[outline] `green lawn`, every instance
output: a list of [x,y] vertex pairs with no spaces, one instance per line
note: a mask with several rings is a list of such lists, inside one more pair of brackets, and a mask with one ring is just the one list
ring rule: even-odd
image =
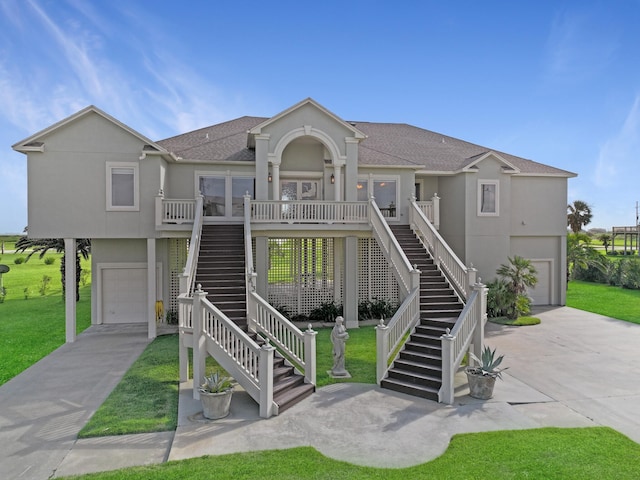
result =
[[418,466],[399,469],[383,469],[357,466],[325,457],[312,447],[202,457],[180,461],[75,477],[70,478],[93,480],[178,479],[184,478],[225,480],[260,479],[295,480],[380,479],[391,480],[422,479],[577,479],[640,479],[640,445],[611,429],[603,427],[569,429],[549,428],[529,430],[489,432],[456,435],[452,439],[448,449],[441,457]]
[[[9,265],[10,271],[2,275],[3,284],[7,292],[4,302],[0,303],[0,380],[0,386],[65,343],[65,310],[60,279],[60,264],[61,254],[50,253],[45,256],[56,259],[53,264],[47,265],[35,255],[27,263],[15,264],[13,259],[27,255],[5,254],[0,257],[0,264]],[[90,284],[80,288],[80,301],[77,305],[77,333],[83,332],[91,323],[91,313]],[[44,295],[39,292],[42,283],[42,279],[45,275],[51,278]],[[83,260],[83,268],[90,268],[90,263]],[[5,237],[5,248],[9,249],[7,238]]]
[[640,324],[640,290],[634,290],[624,289],[620,287],[602,284],[572,280],[568,284],[566,304],[571,307],[634,323]]
[[175,430],[177,425],[179,388],[178,335],[157,337],[146,349],[126,373],[118,385],[81,431],[79,437],[87,437]]
[[[27,299],[9,299],[0,305],[0,366],[0,386],[65,343],[65,305],[59,293],[34,297]],[[77,305],[77,333],[81,332],[90,326],[91,310],[90,287],[82,287],[80,291],[81,300]]]

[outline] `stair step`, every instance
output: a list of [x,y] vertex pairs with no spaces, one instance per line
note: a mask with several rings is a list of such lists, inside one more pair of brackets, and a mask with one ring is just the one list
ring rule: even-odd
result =
[[432,353],[424,353],[420,351],[414,350],[410,348],[404,348],[400,353],[398,359],[405,360],[415,362],[419,364],[426,364],[439,366],[441,368],[442,363],[442,359],[440,355],[441,351],[435,351]]
[[428,344],[411,340],[405,343],[403,352],[415,353],[420,354],[437,356],[441,358],[442,351],[441,350],[441,343],[438,338],[438,343]]
[[414,384],[397,379],[391,378],[386,378],[381,381],[381,386],[385,388],[406,394],[435,401],[438,402],[438,395],[439,387],[437,388],[426,387]]
[[441,372],[439,377],[437,372],[432,372],[432,374],[424,374],[395,367],[393,367],[388,370],[388,378],[397,379],[409,384],[413,384],[430,388],[439,389],[442,383]]
[[306,398],[316,391],[313,384],[307,383],[303,383],[292,388],[285,390],[278,395],[274,395],[274,401],[278,406],[278,412],[279,414],[298,403],[305,398]]
[[417,362],[407,359],[399,359],[394,363],[394,367],[390,370],[394,372],[394,378],[401,376],[411,377],[418,383],[422,384],[423,381],[429,382],[431,386],[431,382],[435,382],[435,386],[439,386],[441,384],[442,374],[442,369],[441,364],[430,364]]

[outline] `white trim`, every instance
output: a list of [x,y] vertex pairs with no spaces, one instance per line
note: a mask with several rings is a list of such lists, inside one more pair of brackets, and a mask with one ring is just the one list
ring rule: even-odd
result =
[[308,126],[303,126],[285,133],[278,141],[273,151],[273,156],[269,155],[270,160],[273,162],[281,162],[283,152],[286,147],[294,140],[299,137],[308,136],[315,138],[329,151],[332,160],[346,160],[346,157],[341,155],[338,146],[330,135],[326,134],[324,131]]
[[[139,211],[140,207],[139,206],[140,188],[139,181],[139,164],[135,162],[106,162],[106,211]],[[113,205],[112,190],[112,171],[119,168],[128,169],[133,169],[133,205],[121,206]]]
[[477,155],[475,159],[470,163],[464,167],[463,167],[462,171],[476,171],[477,165],[478,164],[487,158],[493,156],[497,160],[505,165],[510,171],[504,173],[519,173],[520,170],[500,155],[493,151],[488,151],[483,154]]
[[[499,180],[479,179],[477,181],[477,215],[479,216],[486,217],[490,216],[495,217],[499,216],[500,212],[500,184]],[[490,212],[482,212],[482,194],[484,185],[495,185],[495,206],[494,211]]]

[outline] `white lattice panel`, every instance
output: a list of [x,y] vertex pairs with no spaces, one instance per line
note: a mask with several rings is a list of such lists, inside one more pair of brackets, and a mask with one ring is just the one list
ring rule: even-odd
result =
[[169,239],[169,282],[170,296],[169,300],[165,306],[166,310],[178,311],[178,305],[177,298],[179,294],[179,284],[180,276],[183,272],[187,257],[188,249],[188,239]]
[[388,262],[385,258],[375,239],[359,239],[358,244],[359,265],[358,280],[358,289],[359,301],[378,299],[386,300],[396,303],[399,297],[399,289],[398,284],[389,266]]
[[335,255],[333,239],[321,238],[270,238],[269,243],[269,286],[268,290],[269,302],[277,307],[284,307],[291,315],[302,314],[306,315],[322,303],[336,301],[334,289],[334,267],[333,260]]

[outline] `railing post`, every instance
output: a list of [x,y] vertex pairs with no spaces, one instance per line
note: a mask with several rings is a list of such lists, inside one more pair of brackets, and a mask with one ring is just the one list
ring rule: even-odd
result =
[[487,318],[486,309],[486,303],[487,289],[485,285],[481,283],[480,280],[472,286],[473,290],[478,292],[478,307],[476,311],[476,325],[474,330],[472,342],[473,342],[473,352],[477,358],[482,358],[482,351],[484,343],[484,326]]
[[464,286],[465,290],[465,295],[467,295],[467,299],[471,294],[471,290],[473,290],[476,283],[476,279],[478,275],[478,269],[474,267],[472,263],[467,270],[467,284]]
[[411,286],[410,291],[412,291],[417,288],[419,289],[420,287],[420,277],[422,272],[417,268],[417,265],[414,265],[414,269],[410,272],[411,276]]
[[440,220],[440,216],[439,205],[440,199],[437,194],[438,193],[434,193],[434,196],[432,197],[433,207],[433,222],[432,222],[436,230],[439,230]]
[[179,345],[179,382],[186,382],[189,378],[189,363],[188,349],[184,342],[184,329],[186,321],[187,310],[183,302],[179,301],[178,306]]
[[273,360],[275,348],[270,345],[268,338],[266,342],[260,349],[259,368],[260,403],[260,416],[263,418],[270,418],[273,414]]
[[161,188],[155,198],[155,219],[156,227],[162,226],[163,222],[163,218],[164,214],[162,206],[163,208],[164,193]]
[[316,340],[317,332],[313,330],[310,323],[307,330],[304,333],[304,351],[305,373],[305,378],[307,382],[316,385]]
[[450,334],[450,329],[446,328],[446,333],[441,336],[442,358],[442,385],[441,390],[439,393],[439,402],[451,405],[454,403],[454,388],[453,353],[453,344],[455,337]]
[[192,312],[193,332],[193,398],[199,400],[200,396],[198,387],[202,381],[205,374],[206,349],[205,338],[203,330],[203,316],[202,301],[206,296],[206,292],[202,291],[200,283],[193,295],[193,308]]
[[388,345],[388,334],[389,328],[384,324],[384,320],[380,319],[380,324],[375,327],[376,333],[376,344],[377,348],[376,357],[376,372],[377,370],[376,380],[379,385],[387,370],[387,362],[389,346]]

